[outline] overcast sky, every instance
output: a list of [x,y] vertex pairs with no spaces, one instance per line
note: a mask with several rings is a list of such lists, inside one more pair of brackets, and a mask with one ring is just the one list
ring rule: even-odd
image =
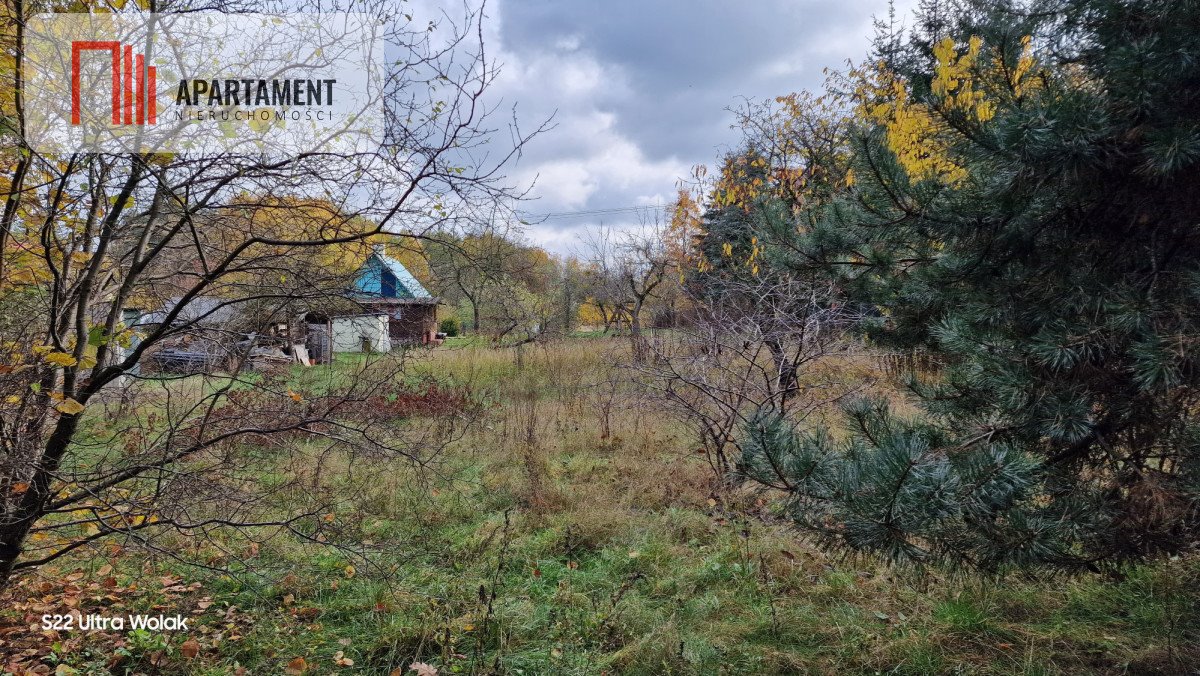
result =
[[[536,139],[508,175],[526,182],[538,178],[527,212],[545,214],[661,204],[671,200],[678,180],[699,163],[711,165],[740,138],[727,109],[746,97],[759,100],[821,85],[824,67],[842,67],[847,59],[861,59],[869,47],[872,17],[887,14],[887,0],[745,0],[490,0],[487,8],[489,49],[503,67],[500,80],[488,97],[507,106],[516,103],[520,119],[529,124],[554,114],[555,129]],[[569,252],[581,228],[597,225],[601,217],[555,218],[529,228],[529,239],[556,252]],[[604,223],[619,226],[637,219],[631,215],[603,216]]]

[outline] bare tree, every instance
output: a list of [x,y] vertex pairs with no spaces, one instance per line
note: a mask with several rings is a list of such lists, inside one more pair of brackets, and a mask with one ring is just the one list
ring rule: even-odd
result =
[[598,304],[606,301],[615,313],[625,315],[628,319],[632,348],[635,361],[640,361],[646,356],[646,343],[643,331],[643,315],[648,303],[659,293],[674,267],[664,242],[662,220],[656,218],[635,229],[620,231],[603,227],[584,235],[582,256],[590,266],[598,296]]
[[799,422],[848,393],[834,370],[805,374],[805,369],[845,349],[844,333],[853,318],[831,301],[833,289],[826,284],[809,283],[786,277],[763,277],[730,282],[721,295],[694,295],[691,299],[694,310],[684,325],[650,346],[651,354],[633,366],[648,386],[660,393],[668,409],[695,428],[715,472],[723,480],[728,479],[740,453],[739,429],[766,410]]
[[438,293],[452,303],[464,302],[469,306],[471,314],[471,332],[483,333],[485,307],[506,287],[509,274],[519,267],[519,251],[508,238],[512,236],[510,229],[488,222],[480,229],[461,237],[443,236],[438,244],[430,248],[430,263]]
[[[213,332],[235,331],[233,316],[255,325],[285,322],[298,310],[339,302],[346,287],[346,249],[396,230],[425,239],[514,198],[500,171],[531,135],[514,128],[515,145],[498,153],[477,152],[493,136],[483,96],[498,72],[484,51],[481,8],[428,27],[407,22],[400,7],[352,4],[339,10],[373,12],[387,23],[386,43],[400,54],[385,76],[386,134],[378,150],[350,154],[310,153],[279,158],[229,153],[47,156],[28,147],[21,131],[0,138],[4,172],[0,333],[10,360],[0,374],[0,585],[14,573],[113,538],[149,546],[170,532],[193,536],[215,528],[244,530],[278,529],[321,542],[328,530],[317,517],[336,499],[316,492],[304,508],[284,512],[272,496],[282,488],[246,478],[257,457],[245,445],[280,454],[294,453],[301,442],[344,452],[401,454],[423,463],[434,448],[400,436],[377,415],[381,394],[396,386],[388,371],[348,374],[314,370],[299,383],[284,375],[243,375],[253,355],[233,350],[221,376],[154,378],[138,369],[156,351]],[[22,117],[22,42],[17,30],[12,78],[18,122]],[[16,2],[9,19],[21,27],[34,8]],[[152,322],[131,323],[132,308],[156,311]]]

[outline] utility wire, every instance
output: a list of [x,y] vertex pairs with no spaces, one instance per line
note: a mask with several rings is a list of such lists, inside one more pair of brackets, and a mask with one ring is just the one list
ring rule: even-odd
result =
[[534,221],[554,220],[566,218],[624,214],[631,214],[663,209],[665,205],[633,205],[635,206],[616,207],[564,212],[554,212],[539,214],[525,213],[521,214],[525,220]]

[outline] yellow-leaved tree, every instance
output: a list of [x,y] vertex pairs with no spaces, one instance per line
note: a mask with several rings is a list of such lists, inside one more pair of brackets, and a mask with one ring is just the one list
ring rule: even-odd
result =
[[[268,530],[320,542],[334,539],[317,515],[335,511],[337,496],[317,477],[301,491],[262,482],[247,468],[267,460],[278,448],[268,442],[282,434],[328,435],[335,428],[341,450],[410,455],[419,451],[393,435],[371,433],[380,420],[346,414],[397,375],[370,372],[310,374],[309,389],[287,379],[287,373],[243,374],[263,326],[343,298],[349,277],[375,244],[391,242],[402,229],[415,239],[459,230],[465,211],[504,210],[510,199],[501,168],[513,155],[505,151],[473,152],[487,137],[486,109],[478,104],[496,73],[483,54],[440,49],[477,29],[482,15],[465,7],[463,19],[432,30],[449,34],[437,40],[398,21],[381,22],[381,39],[423,64],[422,75],[390,63],[378,83],[390,112],[375,146],[365,152],[288,153],[273,147],[252,154],[210,147],[177,154],[49,154],[27,144],[22,128],[24,92],[22,28],[34,13],[57,7],[17,1],[5,4],[0,29],[0,351],[0,586],[14,575],[113,539],[158,551],[220,529]],[[70,7],[78,13],[113,11],[114,5],[83,0]],[[116,8],[129,16],[145,12],[153,2],[120,3]],[[263,497],[283,490],[297,496],[286,508]],[[404,15],[387,0],[370,8],[385,17]],[[178,385],[194,371],[206,374],[202,385]],[[440,83],[436,91],[425,86],[427,76]],[[486,163],[465,163],[466,158],[487,156]],[[232,9],[219,0],[212,9]],[[513,153],[526,141],[516,137]]]

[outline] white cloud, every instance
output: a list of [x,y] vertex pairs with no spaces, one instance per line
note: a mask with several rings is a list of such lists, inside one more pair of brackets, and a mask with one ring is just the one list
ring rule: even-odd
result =
[[[542,198],[537,204],[538,210],[546,212],[582,209],[586,207],[608,207],[661,202],[664,194],[669,194],[676,180],[687,173],[688,165],[674,157],[658,161],[647,158],[640,148],[616,129],[616,115],[606,112],[588,111],[564,114],[557,128],[538,141],[543,144],[568,143],[573,147],[573,157],[533,163],[523,168],[517,177],[528,181],[537,176],[535,193]],[[603,205],[589,204],[590,198],[602,189],[607,196],[615,193],[628,196],[625,203]]]
[[[501,48],[502,73],[491,96],[517,102],[522,119],[541,119],[554,115],[554,129],[535,139],[512,176],[522,185],[537,180],[533,193],[537,200],[526,206],[529,211],[547,213],[638,204],[661,204],[672,191],[676,179],[687,172],[688,164],[674,157],[649,159],[637,144],[619,129],[618,107],[634,93],[622,67],[603,63],[582,47],[577,34],[551,40],[557,51],[523,51],[520,55]],[[531,233],[535,240],[547,245],[561,244],[562,237],[550,237],[548,224]],[[621,204],[606,203],[615,199]]]
[[561,37],[555,43],[555,48],[560,50],[569,52],[578,50],[581,46],[582,38],[577,34],[572,34],[572,35]]

